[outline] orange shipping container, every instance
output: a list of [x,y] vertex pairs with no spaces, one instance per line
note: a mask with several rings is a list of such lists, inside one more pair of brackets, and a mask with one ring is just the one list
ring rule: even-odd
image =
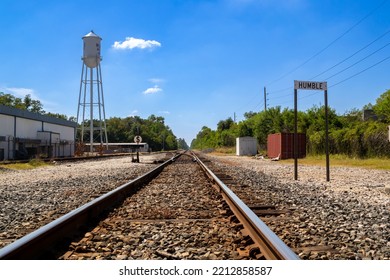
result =
[[[277,133],[268,135],[267,140],[267,154],[269,158],[275,158],[279,157],[279,159],[283,159],[294,158],[294,133]],[[306,155],[306,135],[303,133],[298,133],[298,158],[304,158]]]

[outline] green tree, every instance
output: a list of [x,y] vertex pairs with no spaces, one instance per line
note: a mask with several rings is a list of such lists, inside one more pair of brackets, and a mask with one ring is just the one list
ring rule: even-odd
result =
[[75,122],[77,120],[75,120],[73,116],[73,118],[69,118],[68,120],[68,118],[65,114],[53,113],[47,112],[49,113],[45,113],[45,115],[52,117],[66,120],[73,121]]
[[216,132],[212,130],[206,126],[203,126],[201,130],[197,135],[195,139],[193,140],[191,144],[191,148],[196,149],[200,149],[215,148],[218,146],[216,138]]
[[180,138],[178,138],[178,149],[182,149],[187,150],[189,149],[189,147],[185,140],[186,139]]
[[32,99],[30,94],[27,94],[23,99],[21,98],[16,97],[10,94],[5,94],[4,92],[0,92],[0,104],[6,106],[29,111],[34,113],[45,114],[42,103],[38,100],[36,100]]
[[385,122],[389,123],[390,121],[390,90],[387,90],[387,91],[380,95],[380,97],[376,100],[376,104],[373,107],[374,111],[380,118],[383,122]]
[[219,131],[228,130],[233,126],[234,122],[230,116],[228,119],[219,121],[217,125],[217,130]]

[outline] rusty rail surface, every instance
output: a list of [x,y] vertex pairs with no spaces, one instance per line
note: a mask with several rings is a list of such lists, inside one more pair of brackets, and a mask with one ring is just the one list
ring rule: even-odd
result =
[[193,153],[193,155],[201,167],[212,181],[218,186],[219,190],[233,212],[248,232],[251,238],[260,249],[265,258],[271,260],[296,260],[300,259],[267,225],[231,190]]

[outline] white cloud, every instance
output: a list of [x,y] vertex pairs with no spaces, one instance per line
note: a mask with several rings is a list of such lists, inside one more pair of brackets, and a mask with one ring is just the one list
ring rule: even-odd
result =
[[154,85],[156,86],[146,89],[143,93],[146,95],[151,94],[155,94],[162,91],[162,90],[158,85]]
[[152,78],[147,81],[149,81],[154,84],[160,84],[165,82],[165,80],[160,78]]
[[23,98],[27,95],[30,95],[32,99],[36,99],[35,100],[39,99],[34,90],[33,89],[23,88],[7,88],[9,87],[3,89],[4,93],[8,93],[13,95],[17,97]]
[[25,88],[7,87],[0,87],[0,92],[3,92],[7,94],[7,93],[19,98],[23,99],[26,95],[30,95],[33,100],[37,100],[40,101],[43,106],[45,111],[50,111],[52,112],[57,111],[63,107],[64,106],[61,106],[56,102],[44,99],[43,98],[38,96],[38,95],[34,89]]
[[158,113],[163,114],[169,115],[171,113],[168,111],[158,111]]
[[153,40],[149,40],[139,39],[132,37],[126,37],[125,41],[121,42],[116,40],[112,46],[115,49],[133,49],[137,48],[142,49],[150,49],[161,46],[161,43],[157,41]]
[[129,115],[129,117],[132,117],[137,116],[138,112],[138,110],[133,110]]

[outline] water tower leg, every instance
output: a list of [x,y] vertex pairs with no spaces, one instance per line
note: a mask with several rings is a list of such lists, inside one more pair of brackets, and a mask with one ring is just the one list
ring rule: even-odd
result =
[[90,151],[92,154],[93,150],[93,133],[94,135],[93,126],[93,68],[90,68]]
[[99,74],[100,80],[99,78],[100,83],[101,91],[100,89],[102,101],[103,117],[104,133],[106,145],[106,149],[108,150],[108,141],[106,125],[105,107],[104,102],[103,85],[101,71],[101,67],[99,63],[97,71],[99,72]]

